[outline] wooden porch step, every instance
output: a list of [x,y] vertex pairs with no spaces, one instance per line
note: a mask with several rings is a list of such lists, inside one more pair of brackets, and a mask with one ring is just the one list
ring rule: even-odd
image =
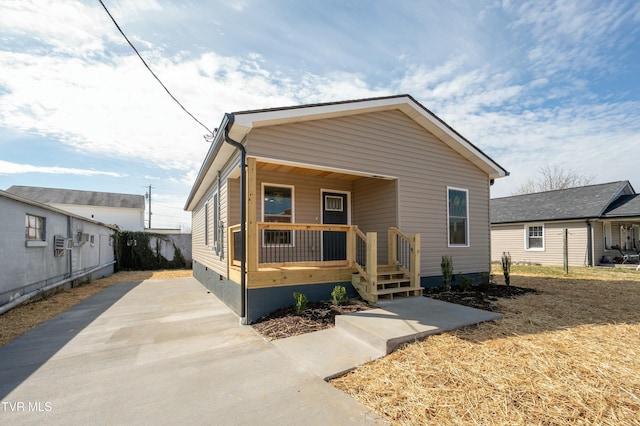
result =
[[389,296],[393,299],[393,296],[421,296],[423,291],[423,287],[402,287],[398,288],[379,289],[373,292],[374,295],[379,296]]
[[401,277],[403,278],[389,279],[381,280],[377,280],[377,284],[380,285],[395,284],[410,283],[410,279],[409,278]]

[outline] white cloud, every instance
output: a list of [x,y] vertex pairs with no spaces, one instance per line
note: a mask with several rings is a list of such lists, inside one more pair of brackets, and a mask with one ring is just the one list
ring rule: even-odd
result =
[[[243,46],[224,56],[213,44],[199,51],[186,44],[168,54],[166,46],[152,43],[157,34],[135,30],[146,14],[178,7],[152,0],[141,2],[106,2],[130,38],[134,41],[151,67],[184,106],[211,129],[218,126],[224,112],[251,109],[409,93],[513,173],[495,188],[513,187],[544,163],[566,164],[580,172],[597,173],[599,179],[627,179],[636,168],[631,156],[622,154],[639,141],[640,106],[634,102],[616,102],[599,98],[590,89],[590,82],[578,74],[586,69],[610,66],[604,58],[607,49],[622,49],[638,38],[619,30],[621,25],[635,22],[630,33],[638,35],[640,4],[612,2],[517,3],[504,0],[501,13],[513,21],[507,33],[480,33],[496,23],[493,6],[484,9],[480,21],[464,16],[476,33],[461,27],[455,38],[469,41],[457,47],[450,39],[434,40],[438,33],[417,33],[400,45],[386,46],[370,32],[363,42],[375,47],[375,52],[403,60],[384,69],[365,68],[372,63],[334,42],[359,31],[355,26],[342,34],[331,34],[315,21],[317,34],[326,34],[327,39],[303,33],[290,35],[308,40],[308,49],[297,53],[303,61],[340,59],[323,73],[310,71],[308,67],[290,70],[275,62],[268,52]],[[0,50],[0,127],[46,135],[76,149],[115,158],[136,159],[162,169],[171,169],[178,185],[190,186],[209,146],[201,136],[206,131],[180,110],[129,49],[99,4],[64,0],[27,3],[6,1],[0,5],[0,35],[31,41],[30,48]],[[514,38],[510,53],[477,48],[476,39],[504,41],[504,34]],[[424,28],[445,28],[447,7],[442,6],[435,17],[424,16]],[[250,23],[260,15],[243,0],[224,5],[240,12]],[[292,30],[281,15],[274,18],[287,34]],[[283,46],[289,56],[295,57],[294,44]],[[361,67],[341,65],[350,57]],[[274,32],[262,36],[281,42]],[[435,50],[446,60],[433,61]]]
[[127,176],[118,173],[88,169],[68,168],[64,167],[48,166],[37,166],[29,164],[21,164],[0,160],[0,174],[4,174],[8,175],[15,174],[36,173],[45,174],[61,174],[87,176],[100,176],[123,177]]

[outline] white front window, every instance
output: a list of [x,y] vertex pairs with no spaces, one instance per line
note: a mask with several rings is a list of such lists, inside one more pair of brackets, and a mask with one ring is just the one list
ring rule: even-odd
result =
[[540,225],[525,225],[525,246],[526,250],[535,250],[540,251],[544,250],[544,225],[538,224]]
[[[294,223],[294,193],[293,186],[289,186],[270,184],[263,184],[263,222]],[[265,230],[263,236],[263,245],[288,245],[292,244],[293,238],[292,231],[282,230]]]
[[468,194],[468,190],[448,187],[447,192],[448,238],[448,246],[469,246],[469,225]]

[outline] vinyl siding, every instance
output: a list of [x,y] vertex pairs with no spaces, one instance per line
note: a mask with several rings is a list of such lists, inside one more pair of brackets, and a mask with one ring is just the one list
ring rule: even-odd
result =
[[553,266],[563,265],[563,230],[568,228],[568,254],[570,266],[584,266],[588,264],[587,241],[587,227],[585,222],[573,222],[569,223],[544,223],[544,250],[540,251],[534,250],[525,250],[526,224],[494,225],[491,232],[491,257],[493,262],[500,262],[503,252],[509,252],[513,262],[522,262]]
[[[405,233],[421,232],[422,248],[422,276],[440,275],[440,256],[447,254],[453,257],[455,273],[488,271],[490,266],[489,245],[489,178],[482,171],[399,111],[385,111],[338,118],[259,128],[254,129],[249,135],[246,142],[249,155],[397,177],[397,226]],[[470,247],[447,247],[447,185],[469,190],[469,205]],[[354,206],[361,197],[364,203],[376,196],[363,191],[354,193]],[[383,221],[389,223],[392,215],[386,206]],[[364,225],[373,224],[366,217],[362,217]],[[303,221],[305,216],[296,214],[296,221]],[[354,219],[359,216],[361,210],[354,209]]]
[[354,183],[353,205],[354,205],[353,223],[357,225],[364,232],[378,232],[378,262],[385,265],[388,261],[387,257],[388,237],[388,228],[397,226],[397,197],[396,193],[397,181],[390,181],[374,179],[361,179]]
[[[226,253],[227,253],[228,242],[227,235],[228,227],[238,222],[229,223],[228,209],[229,199],[234,194],[233,185],[236,181],[236,188],[239,195],[239,179],[229,179],[228,175],[238,166],[236,165],[228,167],[226,171],[221,176],[219,189],[217,181],[212,184],[205,195],[199,202],[192,214],[192,252],[193,260],[200,263],[208,268],[225,277],[228,277]],[[213,194],[217,189],[219,193],[220,213],[220,220],[224,223],[223,234],[223,238],[224,256],[219,256],[215,253],[213,245]],[[209,222],[209,234],[208,238],[209,244],[205,246],[205,205],[208,205],[209,210],[208,214]],[[232,186],[231,191],[229,191],[229,181]]]

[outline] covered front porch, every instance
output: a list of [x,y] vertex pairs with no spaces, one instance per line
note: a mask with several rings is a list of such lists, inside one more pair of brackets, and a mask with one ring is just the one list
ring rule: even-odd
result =
[[640,218],[621,218],[619,219],[603,221],[604,252],[600,263],[607,263],[627,265],[640,263]]
[[422,295],[420,283],[420,234],[407,234],[398,229],[397,178],[316,167],[309,165],[277,162],[249,157],[245,173],[246,189],[245,199],[246,217],[244,239],[241,230],[240,219],[242,194],[239,175],[231,175],[227,181],[229,189],[228,221],[235,224],[228,227],[226,238],[227,266],[229,280],[240,283],[244,274],[246,289],[265,298],[282,297],[292,288],[299,292],[322,293],[325,299],[331,297],[329,287],[351,283],[362,298],[375,303],[379,297]]

